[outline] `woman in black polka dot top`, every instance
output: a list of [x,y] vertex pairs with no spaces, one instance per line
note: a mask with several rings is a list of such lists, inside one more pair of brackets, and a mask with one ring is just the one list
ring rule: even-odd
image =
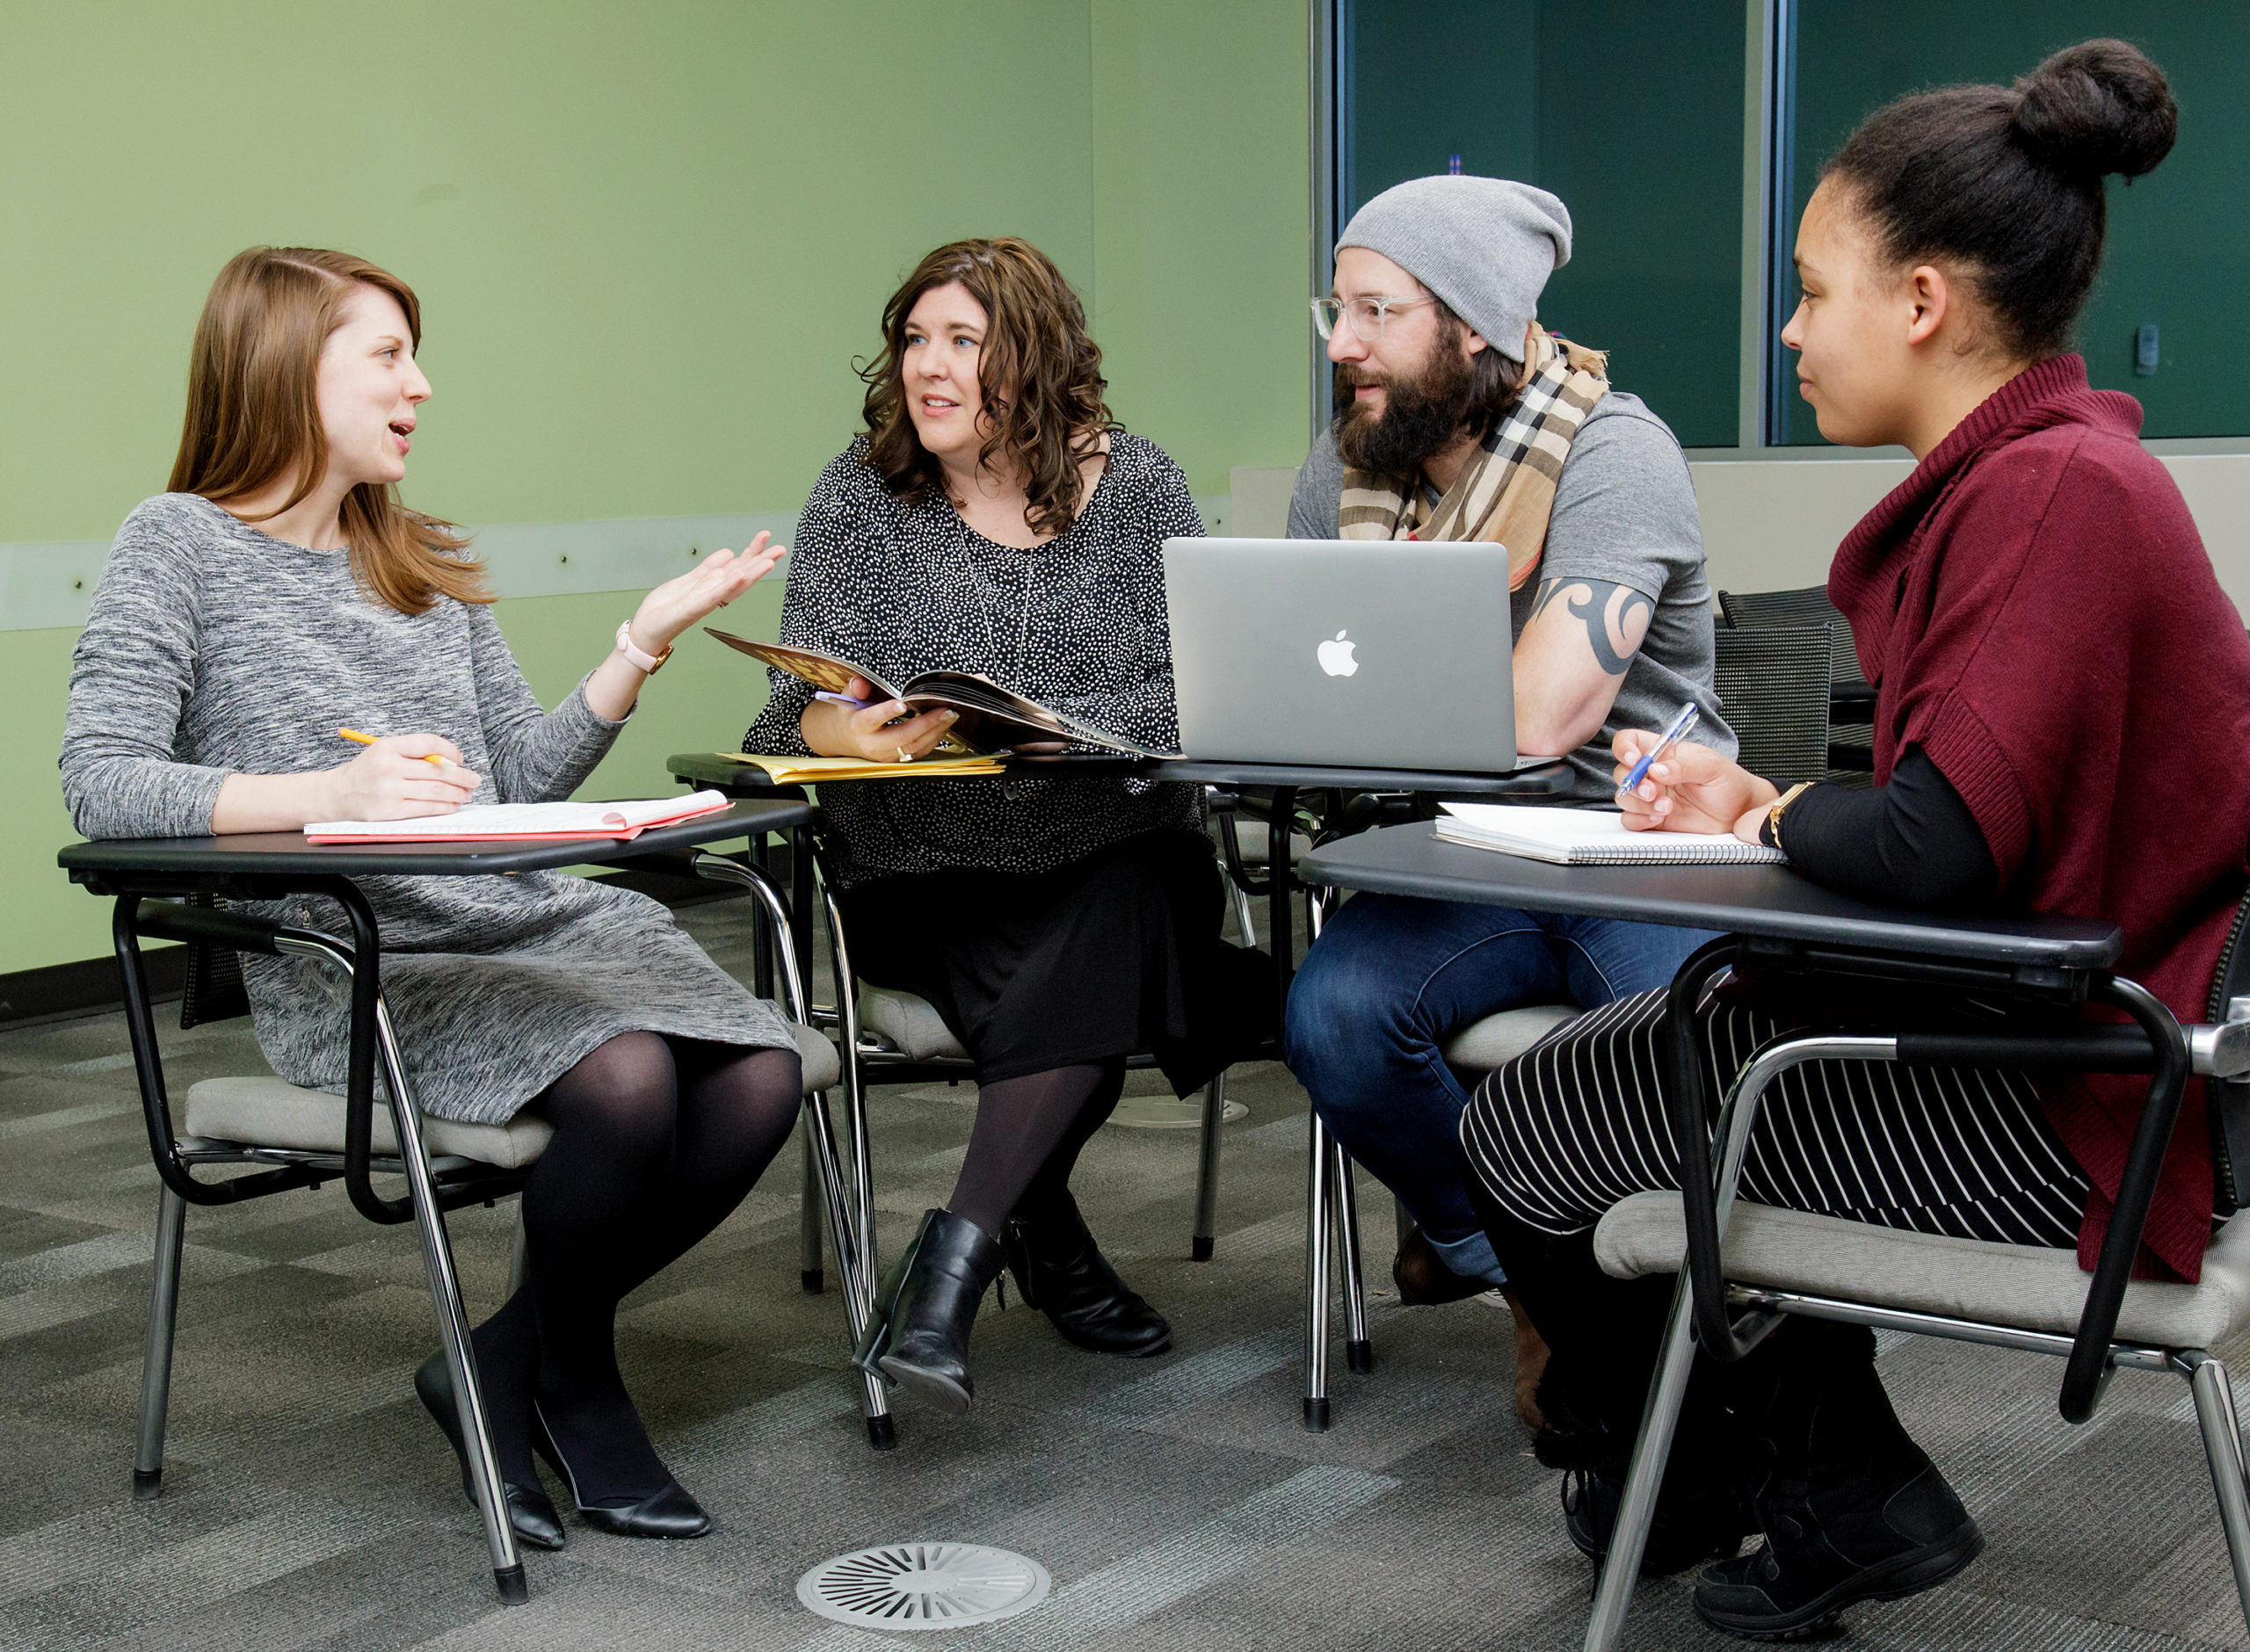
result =
[[[956,1189],[884,1279],[859,1363],[957,1412],[970,1402],[967,1344],[979,1298],[1004,1264],[1068,1339],[1092,1351],[1148,1356],[1170,1345],[1170,1325],[1109,1268],[1067,1186],[1078,1152],[1117,1104],[1128,1055],[1149,1051],[1185,1095],[1270,1031],[1270,980],[1259,956],[1220,940],[1223,888],[1193,787],[1123,779],[1060,776],[824,786],[839,904],[860,974],[928,999],[977,1064],[979,1105]],[[1024,241],[957,242],[928,255],[885,308],[885,350],[867,369],[866,431],[824,470],[801,518],[781,621],[780,640],[858,662],[895,681],[938,668],[972,671],[1111,733],[1165,750],[1178,743],[1160,562],[1163,540],[1203,532],[1178,466],[1112,420],[1081,305],[1051,261]],[[816,699],[809,685],[779,670],[744,750],[907,760],[939,745],[952,714]]]

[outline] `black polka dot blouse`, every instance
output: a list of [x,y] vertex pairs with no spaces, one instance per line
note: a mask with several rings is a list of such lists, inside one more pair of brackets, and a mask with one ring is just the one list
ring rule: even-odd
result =
[[[1118,431],[1104,473],[1078,520],[1060,536],[1029,550],[1002,546],[971,530],[942,496],[911,508],[893,497],[867,460],[865,436],[824,467],[800,518],[783,606],[780,640],[864,664],[896,684],[930,669],[972,671],[1098,728],[1158,750],[1177,750],[1178,738],[1162,573],[1162,542],[1204,532],[1180,469],[1153,443]],[[1154,828],[1200,828],[1198,789],[1130,779],[1015,777],[999,779],[868,782],[822,787],[840,883],[959,866],[1035,873],[1060,866],[1105,844]],[[774,669],[770,702],[748,729],[743,750],[769,754],[805,752],[798,720],[813,691],[800,679]]]

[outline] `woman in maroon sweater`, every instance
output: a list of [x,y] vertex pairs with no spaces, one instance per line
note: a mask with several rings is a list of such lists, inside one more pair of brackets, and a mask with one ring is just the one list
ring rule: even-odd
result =
[[[2125,395],[2092,390],[2068,340],[2101,259],[2105,173],[2144,174],[2171,148],[2175,114],[2160,72],[2130,45],[2094,40],[2057,54],[2013,87],[1958,87],[1905,99],[1873,114],[1826,166],[1796,247],[1804,299],[1783,335],[1824,436],[1844,445],[1904,444],[1920,463],[1840,547],[1829,582],[1877,693],[1875,789],[1778,787],[1702,748],[1676,747],[1625,806],[1635,827],[1724,832],[1773,844],[1818,881],[1893,903],[2105,916],[2126,932],[2119,970],[2199,1021],[2250,869],[2250,788],[2233,757],[2250,747],[2250,646],[2168,473],[2138,445],[2140,408]],[[1918,1592],[1957,1574],[1982,1548],[1977,1525],[1888,1407],[1866,1330],[1794,1319],[1741,1366],[1698,1371],[1644,1569],[1671,1571],[1717,1554],[1695,1596],[1707,1622],[1757,1639],[1816,1631],[1854,1601]],[[1564,1497],[1573,1539],[1591,1554],[1605,1548],[1672,1282],[1609,1280],[1593,1261],[1592,1228],[1619,1198],[1673,1182],[1677,1154],[1661,1105],[1660,993],[1586,1015],[1487,1080],[1462,1123],[1470,1181],[1509,1280],[1551,1346],[1539,1455],[1571,1471]],[[1754,1201],[1963,1237],[2097,1250],[2147,1081],[1898,1070],[1872,1064],[1814,1063],[1769,1088],[1741,1184]],[[2194,1280],[2212,1228],[2211,1175],[2199,1085],[2190,1090],[2146,1229],[2144,1270]],[[1759,1044],[1787,1029],[1866,1015],[1867,1004],[1807,1003],[1752,978],[1724,982],[1704,1007],[1714,1073],[1723,1085]],[[1656,736],[1627,732],[1616,741],[1620,779]],[[1901,1002],[1888,1011],[1974,1015]],[[1766,1545],[1733,1558],[1753,1524]]]

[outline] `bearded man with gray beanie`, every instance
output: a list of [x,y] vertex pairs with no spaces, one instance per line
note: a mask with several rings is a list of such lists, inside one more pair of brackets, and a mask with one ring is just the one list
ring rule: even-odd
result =
[[[1571,257],[1571,216],[1555,195],[1511,180],[1446,175],[1412,180],[1379,194],[1355,214],[1338,243],[1334,293],[1315,305],[1344,406],[1299,471],[1288,519],[1292,539],[1473,539],[1506,545],[1510,564],[1516,738],[1521,753],[1565,757],[1573,772],[1567,801],[1603,806],[1615,795],[1610,741],[1620,728],[1659,728],[1691,699],[1702,714],[1695,739],[1732,757],[1736,746],[1712,689],[1712,621],[1695,496],[1680,445],[1664,422],[1635,396],[1609,388],[1606,357],[1541,329],[1536,303],[1549,275]],[[1418,1222],[1393,1271],[1404,1302],[1450,1301],[1505,1283],[1463,1184],[1456,1138],[1469,1094],[1441,1052],[1452,1036],[1487,1014],[1534,1004],[1591,1008],[1666,984],[1703,932],[1362,893],[1343,904],[1312,949],[1288,996],[1287,1059],[1346,1150],[1396,1192]],[[1518,1407],[1530,1422],[1543,1345],[1518,1313]]]

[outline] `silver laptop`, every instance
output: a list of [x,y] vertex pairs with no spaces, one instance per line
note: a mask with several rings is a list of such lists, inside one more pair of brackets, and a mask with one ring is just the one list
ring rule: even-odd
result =
[[1487,543],[1176,539],[1165,543],[1165,576],[1182,751],[1188,758],[1474,772],[1504,772],[1518,766],[1513,717],[1510,598],[1506,547]]

